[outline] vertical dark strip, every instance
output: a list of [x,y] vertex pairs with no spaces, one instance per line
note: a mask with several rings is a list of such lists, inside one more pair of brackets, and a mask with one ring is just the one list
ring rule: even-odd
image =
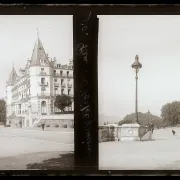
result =
[[73,27],[74,65],[74,108],[75,112],[74,116],[75,142],[75,163],[76,169],[85,170],[98,170],[98,94],[97,71],[97,63],[98,41],[98,21],[97,16],[90,11],[89,12],[85,11],[87,12],[82,12],[73,16]]

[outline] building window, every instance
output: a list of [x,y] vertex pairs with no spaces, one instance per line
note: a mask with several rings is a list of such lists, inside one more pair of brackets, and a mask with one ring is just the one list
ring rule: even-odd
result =
[[56,70],[53,71],[55,76],[56,73]]
[[56,93],[57,95],[58,88],[54,88],[55,95]]
[[45,84],[45,78],[41,78],[41,84]]
[[54,79],[54,82],[57,82],[57,79]]
[[42,115],[46,115],[47,114],[46,101],[42,101],[41,104],[41,113]]
[[64,75],[63,74],[63,71],[60,71],[60,76]]
[[61,94],[64,94],[64,89],[61,89]]
[[44,94],[46,89],[44,88],[46,87],[42,87],[41,89],[41,93]]
[[44,71],[44,68],[41,68],[41,71]]
[[70,95],[70,93],[71,89],[68,89],[68,95]]
[[41,63],[44,64],[44,60],[42,59],[41,58]]
[[63,84],[64,80],[65,79],[61,79],[61,86]]

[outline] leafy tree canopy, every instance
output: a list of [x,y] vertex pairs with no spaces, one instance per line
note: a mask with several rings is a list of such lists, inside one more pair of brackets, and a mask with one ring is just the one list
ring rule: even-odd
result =
[[[163,119],[157,116],[153,115],[150,113],[151,114],[145,113],[143,113],[139,112],[138,115],[138,120],[139,124],[144,125],[148,125],[150,122],[154,124],[155,128],[159,128],[162,127],[163,121]],[[119,122],[119,125],[126,124],[136,123],[136,115],[135,113],[131,113],[133,114],[126,115],[123,120]]]
[[0,123],[4,122],[5,124],[6,118],[6,103],[4,99],[0,99]]
[[180,123],[180,101],[174,101],[170,103],[168,103],[162,106],[161,111],[161,117],[162,117],[164,121],[163,122],[163,126],[165,127],[170,126],[174,126]]
[[56,107],[62,111],[64,112],[64,111],[66,107],[70,107],[72,103],[72,98],[70,96],[63,94],[61,95],[57,95],[55,101],[54,106],[55,104],[55,108]]

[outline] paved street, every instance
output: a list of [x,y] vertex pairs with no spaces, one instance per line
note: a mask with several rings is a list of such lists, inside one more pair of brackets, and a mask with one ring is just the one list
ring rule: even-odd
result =
[[[40,129],[20,129],[6,128],[0,127],[0,170],[10,169],[50,169],[47,166],[47,162],[52,163],[48,160],[52,159],[54,162],[56,157],[57,158],[61,159],[61,164],[59,164],[59,169],[63,168],[69,164],[71,166],[73,163],[73,158],[74,144],[74,140],[73,142],[74,136],[73,129],[59,130],[54,131],[50,129],[43,131],[39,128]],[[62,157],[66,161],[70,162],[68,163],[62,161]],[[51,165],[53,169],[58,169],[58,166],[54,167]],[[40,167],[38,168],[38,162]],[[67,167],[67,169],[69,168],[71,167]],[[57,164],[58,160],[56,163]]]
[[155,130],[153,136],[154,141],[140,142],[141,141],[133,142],[109,142],[99,143],[99,166],[100,170],[108,170],[106,169],[113,170],[180,170],[180,128],[173,128],[176,132],[175,136],[172,135],[172,128],[165,129]]

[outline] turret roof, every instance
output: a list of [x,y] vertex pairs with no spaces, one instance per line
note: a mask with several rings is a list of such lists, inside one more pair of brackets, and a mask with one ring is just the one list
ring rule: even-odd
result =
[[[50,66],[50,62],[49,62],[47,54],[45,52],[44,48],[40,39],[38,35],[38,38],[35,44],[32,55],[31,59],[31,63],[30,66],[39,66],[43,65],[46,66]],[[45,62],[42,62],[43,61]]]
[[7,85],[14,85],[15,82],[17,78],[17,74],[15,70],[14,65],[13,67],[10,74],[9,78],[7,82]]

